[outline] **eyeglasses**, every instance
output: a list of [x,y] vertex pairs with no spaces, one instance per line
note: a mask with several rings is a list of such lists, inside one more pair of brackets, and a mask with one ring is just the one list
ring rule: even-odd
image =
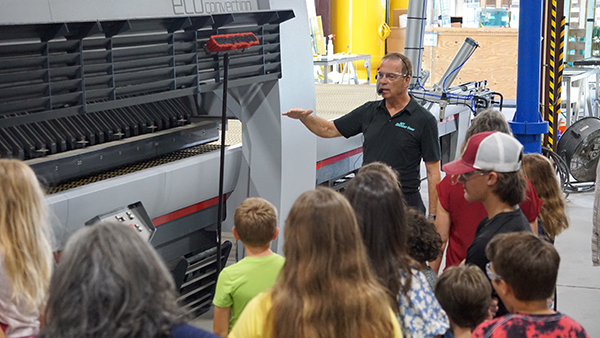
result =
[[487,171],[484,171],[476,170],[474,171],[473,171],[462,174],[459,175],[459,180],[466,181],[467,181],[472,178],[478,174],[478,175],[482,176],[491,172]]
[[394,81],[400,78],[401,77],[410,77],[410,74],[404,74],[396,72],[385,73],[383,72],[378,71],[377,74],[378,79],[385,78],[386,78],[390,81]]
[[486,265],[486,273],[489,279],[492,280],[500,280],[504,279],[499,275],[491,271],[491,262],[488,262]]

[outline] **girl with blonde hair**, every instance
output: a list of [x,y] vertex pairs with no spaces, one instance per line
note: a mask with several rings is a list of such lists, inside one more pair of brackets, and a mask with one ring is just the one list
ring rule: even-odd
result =
[[248,304],[229,336],[235,338],[267,337],[272,338],[329,338],[333,337],[356,338],[375,338],[402,337],[397,320],[390,307],[386,292],[371,273],[355,216],[349,203],[342,195],[328,188],[316,188],[301,195],[294,204],[286,221],[284,235],[285,240],[284,249],[286,261],[273,288],[258,295]]
[[52,252],[48,234],[47,208],[43,191],[32,169],[22,162],[17,160],[0,159],[0,186],[2,190],[0,197],[0,324],[0,337],[4,334],[7,338],[20,337],[32,337],[37,335],[40,324],[38,320],[41,308],[44,304],[51,274],[52,266]]
[[523,158],[523,168],[525,176],[531,182],[540,198],[543,202],[539,216],[540,220],[541,226],[538,230],[540,235],[545,234],[553,243],[556,236],[566,229],[569,225],[564,209],[565,205],[562,193],[554,170],[550,161],[545,157],[539,154],[525,154]]

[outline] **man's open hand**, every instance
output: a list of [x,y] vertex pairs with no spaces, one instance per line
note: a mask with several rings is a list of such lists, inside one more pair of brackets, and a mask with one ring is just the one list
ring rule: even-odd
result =
[[294,119],[299,119],[305,116],[311,115],[310,114],[314,111],[312,110],[306,110],[299,108],[295,108],[288,110],[289,111],[283,113],[282,115],[287,116]]

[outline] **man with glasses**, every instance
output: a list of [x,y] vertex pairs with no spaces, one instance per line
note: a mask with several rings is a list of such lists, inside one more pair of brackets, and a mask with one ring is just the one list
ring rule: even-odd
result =
[[407,204],[424,214],[426,210],[420,195],[420,161],[424,160],[427,171],[429,198],[429,218],[434,220],[437,203],[436,184],[440,182],[440,152],[438,131],[436,118],[418,103],[408,92],[412,70],[411,60],[399,53],[389,53],[383,57],[378,73],[378,92],[384,100],[368,102],[336,120],[328,121],[312,114],[312,110],[292,109],[282,114],[291,118],[298,119],[312,132],[320,137],[329,138],[343,136],[348,138],[363,132],[364,137],[363,146],[364,157],[363,164],[378,161],[388,164],[399,173],[399,179]]
[[[469,202],[482,202],[488,215],[477,226],[474,240],[467,249],[466,264],[476,265],[485,273],[488,260],[485,249],[488,244],[496,234],[523,231],[531,232],[531,228],[527,219],[519,207],[525,196],[526,182],[520,170],[523,152],[523,146],[513,137],[507,134],[493,131],[475,134],[469,139],[466,147],[460,159],[444,165],[444,171],[451,175],[460,175],[458,180],[463,186],[465,199]],[[507,311],[503,304],[499,302],[496,316],[505,315]]]

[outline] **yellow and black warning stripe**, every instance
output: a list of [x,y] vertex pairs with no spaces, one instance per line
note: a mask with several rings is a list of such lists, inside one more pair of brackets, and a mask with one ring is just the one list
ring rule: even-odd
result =
[[552,0],[550,21],[551,25],[549,69],[549,99],[550,99],[548,119],[549,124],[548,147],[553,151],[557,142],[558,130],[558,118],[561,112],[561,103],[562,81],[564,53],[564,45],[565,19],[563,15],[560,15],[560,24],[557,25],[557,0]]

